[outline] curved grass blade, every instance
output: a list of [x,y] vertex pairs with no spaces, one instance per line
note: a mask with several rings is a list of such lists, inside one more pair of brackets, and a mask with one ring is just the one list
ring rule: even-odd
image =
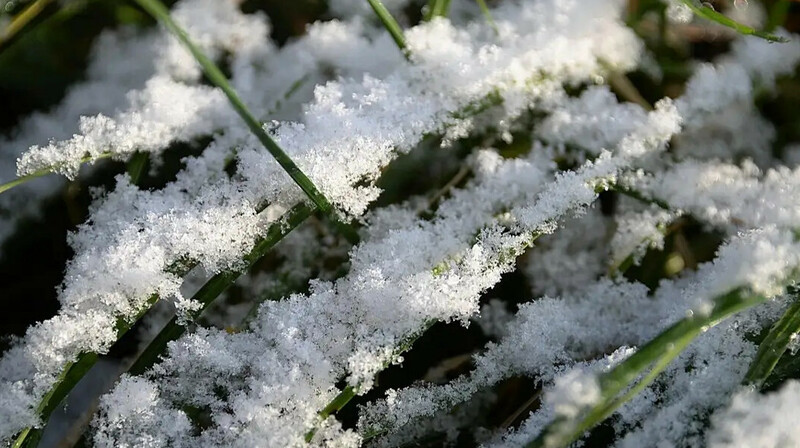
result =
[[0,193],[2,193],[20,185],[28,181],[51,173],[53,171],[45,170],[41,170],[34,173],[27,175],[19,177],[18,178],[0,185]]
[[133,0],[150,14],[163,23],[166,28],[175,35],[190,52],[202,68],[208,79],[223,91],[234,109],[250,130],[317,207],[322,212],[328,215],[332,210],[332,206],[326,198],[283,150],[265,131],[243,102],[230,84],[225,76],[212,60],[205,55],[200,48],[195,45],[188,35],[171,17],[167,8],[158,0]]
[[732,29],[740,34],[751,35],[773,42],[788,42],[788,39],[765,31],[760,31],[746,25],[740,23],[716,11],[710,7],[700,3],[695,0],[681,0],[681,2],[691,9],[693,13],[698,16],[717,23],[721,25]]
[[[527,447],[532,448],[544,448],[565,447],[577,440],[587,431],[607,418],[618,408],[651,383],[665,368],[676,357],[699,335],[706,329],[739,312],[766,301],[766,297],[738,288],[716,299],[711,313],[702,316],[695,313],[677,322],[642,347],[627,359],[599,378],[602,397],[600,402],[574,419],[559,417],[553,420]],[[637,382],[635,381],[651,366],[649,372]],[[624,389],[629,389],[621,396],[617,397]]]
[[757,387],[762,387],[789,346],[793,339],[800,329],[800,290],[794,289],[791,294],[795,301],[771,328],[767,336],[761,343],[755,358],[751,364],[744,380],[745,384],[751,384]]

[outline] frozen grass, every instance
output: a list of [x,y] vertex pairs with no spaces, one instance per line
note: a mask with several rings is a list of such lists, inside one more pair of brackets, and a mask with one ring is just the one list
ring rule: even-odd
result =
[[[164,35],[156,36],[169,83],[198,82],[197,67],[226,98],[245,126],[230,121],[217,103],[186,105],[214,114],[213,142],[202,155],[187,160],[176,181],[157,192],[137,188],[147,165],[164,150],[155,146],[142,153],[113,133],[117,124],[97,116],[122,146],[118,150],[80,154],[80,144],[92,145],[92,128],[67,143],[81,157],[46,165],[64,156],[36,146],[20,160],[22,176],[0,186],[0,193],[44,175],[108,157],[130,156],[116,191],[98,197],[89,222],[72,239],[77,254],[62,288],[62,312],[15,341],[0,365],[5,422],[0,433],[15,447],[37,445],[45,422],[102,353],[125,334],[161,299],[172,298],[176,310],[137,352],[117,386],[102,399],[87,440],[99,445],[207,446],[398,445],[438,431],[494,446],[566,447],[603,425],[612,428],[622,447],[668,439],[675,444],[718,443],[733,429],[715,417],[710,428],[704,415],[764,411],[759,400],[732,401],[740,383],[763,387],[792,349],[800,321],[794,286],[800,259],[796,237],[798,176],[790,141],[768,155],[758,148],[773,145],[775,125],[758,118],[749,147],[737,121],[753,113],[758,97],[795,72],[800,49],[786,32],[763,32],[693,0],[643,3],[638,32],[647,33],[647,20],[660,17],[658,42],[642,42],[622,22],[614,0],[585,7],[548,1],[508,2],[491,12],[485,2],[457,6],[451,1],[429,1],[421,24],[403,30],[407,3],[365,0],[383,30],[363,24],[364,7],[349,0],[332,1],[331,10],[353,14],[343,26],[363,30],[367,38],[350,45],[364,52],[373,45],[385,54],[388,35],[400,56],[379,69],[363,59],[362,77],[320,78],[312,100],[294,98],[304,82],[293,81],[279,90],[285,103],[300,101],[303,121],[262,124],[235,89],[254,95],[264,74],[260,59],[287,57],[239,32],[264,33],[263,19],[208,0],[184,0],[177,8],[186,30],[158,0],[135,0],[185,46],[197,66]],[[367,403],[358,426],[345,426],[335,418],[377,385],[374,378],[398,363],[440,322],[479,320],[481,296],[515,269],[519,256],[538,257],[527,272],[535,288],[564,296],[557,306],[549,296],[527,302],[515,316],[486,325],[501,338],[482,347],[472,372],[443,385],[413,385]],[[356,246],[328,275],[280,301],[251,304],[246,323],[234,332],[205,327],[198,320],[227,306],[216,300],[257,266],[299,225],[310,222],[316,209],[329,239],[343,236]],[[689,21],[680,8],[738,33],[730,53],[699,69],[686,81],[686,94],[651,105],[623,73],[636,68],[656,81],[666,75],[658,62],[670,21]],[[458,173],[420,209],[424,199],[406,195],[402,203],[375,206],[378,177],[394,159],[438,134],[444,147],[465,144],[472,155],[455,157]],[[456,406],[482,408],[482,391],[517,376],[534,378],[540,390],[512,415],[524,420],[514,427],[491,427],[473,413],[460,414]],[[572,339],[559,340],[559,323],[553,322],[553,341],[532,339],[527,334],[547,335],[549,323],[536,321],[536,310],[547,315],[555,305],[562,321],[581,318],[580,301],[595,294],[628,297],[639,306],[633,313],[601,308],[615,323],[577,329]],[[606,224],[570,235],[568,222],[588,213],[600,194],[626,198],[612,230],[610,257],[602,249]],[[687,215],[726,235],[712,262],[696,263],[675,222]],[[730,374],[692,398],[677,392],[690,375],[705,375],[696,362]],[[180,290],[181,279],[202,268],[209,277],[187,300]],[[651,306],[641,302],[643,287],[631,270],[639,266],[655,282]],[[664,248],[667,240],[683,245],[661,264],[646,259]],[[38,10],[36,2],[9,25],[15,35]],[[789,14],[786,2],[777,2],[769,16],[775,25]],[[661,412],[684,412],[667,434]],[[280,172],[252,145],[257,141],[279,163]],[[292,254],[290,245],[285,259],[298,258],[300,272],[315,263]],[[214,63],[228,51],[231,76]],[[333,26],[324,39],[352,39]],[[573,268],[586,283],[563,282]],[[299,247],[325,243],[298,236]],[[732,354],[721,355],[714,344],[730,344]],[[364,225],[359,235],[342,218]],[[469,18],[471,24],[457,28],[457,15]],[[136,107],[118,120],[139,117]],[[608,82],[623,102],[599,84]],[[524,147],[510,150],[524,132]],[[800,440],[787,429],[781,440]]]

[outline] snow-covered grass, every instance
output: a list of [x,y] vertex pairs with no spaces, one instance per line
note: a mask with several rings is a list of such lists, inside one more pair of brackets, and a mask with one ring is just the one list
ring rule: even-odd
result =
[[[36,446],[49,418],[93,365],[135,327],[141,339],[112,388],[91,407],[91,424],[77,425],[85,443],[97,446],[405,446],[413,443],[560,447],[588,437],[593,446],[733,446],[788,446],[800,444],[800,435],[790,418],[797,395],[796,335],[800,328],[796,283],[800,269],[800,170],[794,121],[765,112],[764,101],[779,101],[783,83],[796,83],[800,40],[788,31],[763,28],[784,23],[789,2],[733,2],[721,12],[695,0],[577,0],[429,1],[329,0],[329,19],[309,24],[304,34],[280,47],[269,38],[270,23],[265,13],[244,13],[236,0],[179,0],[169,11],[157,0],[134,0],[161,23],[158,27],[107,29],[96,41],[85,79],[73,85],[57,107],[26,117],[1,143],[16,160],[16,176],[0,187],[0,237],[13,238],[16,223],[40,213],[39,203],[64,186],[58,177],[81,178],[109,158],[129,164],[109,188],[95,188],[87,218],[68,238],[73,254],[58,290],[59,311],[12,340],[0,359],[0,438],[14,446]],[[158,171],[178,143],[199,143],[203,151],[184,158],[173,178]],[[690,48],[705,34],[731,43],[705,62],[691,57]],[[460,341],[432,338],[443,327],[456,337],[455,325],[479,327],[482,339],[465,350]],[[425,350],[439,353],[427,376],[409,374],[398,383],[387,372],[425,365],[414,357]],[[139,176],[147,160],[160,187],[142,188]],[[522,396],[511,400],[501,391],[515,380]],[[524,279],[525,287],[503,288],[513,276]]]

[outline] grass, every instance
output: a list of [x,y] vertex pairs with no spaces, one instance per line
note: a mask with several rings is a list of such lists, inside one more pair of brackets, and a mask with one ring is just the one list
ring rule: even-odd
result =
[[[696,313],[677,322],[621,363],[599,378],[602,395],[601,401],[574,419],[556,418],[529,446],[534,447],[567,446],[607,418],[617,409],[648,385],[696,338],[706,329],[740,312],[762,303],[766,298],[740,288],[715,299],[712,312],[704,317]],[[194,44],[186,33],[172,20],[166,7],[159,0],[134,0],[143,8],[165,25],[189,50],[201,66],[208,79],[225,93],[232,106],[250,130],[305,193],[314,206],[299,203],[267,231],[244,260],[248,267],[254,265],[285,236],[312,215],[315,209],[327,214],[333,210],[330,202],[263,128],[228,82],[221,70]],[[800,301],[795,301],[760,344],[758,354],[746,376],[746,382],[761,387],[773,372],[800,327]],[[41,401],[37,410],[44,421],[98,358],[95,353],[84,353],[74,362],[65,366],[56,384]],[[174,317],[164,328],[139,357],[129,371],[141,374],[165,352],[167,342],[180,336],[185,330]],[[746,35],[752,35],[774,42],[784,42],[785,38],[740,24],[704,5],[692,0],[682,0],[695,14]],[[215,275],[205,283],[193,298],[203,304],[203,308],[192,314],[194,319],[241,275],[242,270],[229,270]],[[379,0],[367,0],[386,29],[405,56],[409,56],[402,28]],[[323,420],[340,411],[357,396],[357,387],[347,386],[318,414]],[[148,162],[147,154],[135,153],[128,162],[127,171],[134,183],[140,178]],[[41,428],[26,428],[14,441],[13,447],[35,446],[41,436]],[[425,19],[448,15],[450,0],[430,0]],[[45,175],[57,169],[53,167],[14,180],[0,186],[1,193],[34,178]],[[434,322],[430,322],[416,334],[410,336],[398,347],[395,357],[410,350],[413,344]],[[771,23],[783,23],[790,2],[779,1],[771,14]],[[10,32],[16,35],[31,19],[24,14],[34,15],[36,5],[48,0],[37,0],[19,19]],[[501,102],[499,92],[496,98],[487,98],[488,106],[464,110],[465,116],[473,115]],[[189,260],[176,264],[176,274],[185,275],[195,264]],[[134,322],[120,321],[116,327],[119,338],[132,327]],[[496,31],[496,26],[484,1],[477,0],[489,23]],[[621,188],[617,192],[642,200],[646,199],[638,192]],[[357,241],[357,236],[349,226],[338,227],[352,241]],[[84,158],[83,163],[111,156],[104,154],[96,158]],[[446,266],[438,265],[432,269],[437,276]],[[151,306],[158,298],[151,297],[146,304]],[[640,95],[637,102],[648,104]],[[655,202],[668,210],[668,204]],[[630,92],[630,86],[625,83],[624,88]],[[334,227],[342,224],[334,220]],[[313,438],[312,430],[306,438]]]
[[770,376],[778,363],[800,331],[800,300],[799,291],[793,287],[790,291],[790,296],[794,301],[783,315],[771,328],[766,337],[761,341],[757,354],[744,378],[744,383],[761,388]]
[[14,17],[11,21],[0,34],[0,51],[7,46],[22,32],[24,28],[31,25],[31,24],[53,0],[36,0],[23,11]]
[[[225,93],[231,104],[249,128],[321,212],[327,214],[333,210],[330,203],[291,159],[263,129],[240,99],[219,68],[192,42],[187,33],[174,22],[165,6],[157,0],[136,0],[143,8],[163,23],[187,47],[203,69],[207,77]],[[57,381],[41,401],[36,413],[45,420],[96,361],[97,355],[93,353],[84,353],[74,362],[66,365]],[[311,214],[312,210],[302,204],[287,212],[285,219],[272,226],[264,239],[258,242],[245,260],[250,266],[257,261],[279,241]],[[212,277],[197,294],[196,298],[206,307],[240,276],[242,271],[226,271]],[[183,329],[174,318],[160,333],[143,355],[141,365],[152,363],[165,348],[168,341],[182,334]],[[35,445],[41,436],[41,428],[30,427],[23,430],[16,438],[13,444],[15,448]],[[136,153],[128,164],[128,172],[134,182],[140,177],[147,160],[147,154]],[[157,296],[152,296],[133,322],[118,322],[117,331],[118,339],[130,329],[132,325],[157,300]],[[0,186],[0,193],[31,179],[47,174],[47,169]],[[180,276],[186,275],[189,269],[179,271]]]
[[[701,333],[737,313],[762,303],[767,298],[758,294],[754,294],[742,289],[737,289],[715,299],[712,311],[707,315],[693,313],[674,324],[608,372],[600,376],[599,381],[601,393],[601,398],[598,403],[574,418],[557,418],[547,425],[535,440],[530,442],[526,447],[533,448],[544,448],[565,447],[577,440],[586,432],[610,416],[613,412],[652,382],[665,368],[676,357]],[[653,366],[648,372],[646,368]],[[625,389],[627,392],[619,396]]]
[[[246,270],[250,268],[261,259],[288,234],[312,215],[313,209],[302,203],[297,205],[284,214],[277,222],[271,225],[262,239],[257,242],[251,251],[244,259],[246,265],[244,269],[227,270],[213,276],[190,298],[203,306],[189,313],[184,319],[194,320],[218,298],[220,294],[231,286]],[[159,332],[138,357],[129,370],[132,374],[142,374],[157,361],[159,356],[165,353],[168,342],[177,339],[186,331],[186,323],[182,324],[177,317],[173,317]]]
[[[166,7],[156,0],[135,0],[146,10],[161,21],[184,43],[201,66],[209,79],[225,92],[232,105],[252,131],[285,169],[295,168],[293,179],[302,187],[316,189],[304,175],[284,152],[263,130],[229,84],[219,68],[206,56],[199,49],[182,29],[172,20]],[[66,396],[98,359],[95,353],[83,353],[76,362],[67,364],[51,390],[43,399],[37,411],[45,421],[55,408]],[[245,258],[246,265],[251,266],[263,257],[269,250],[298,225],[310,216],[313,210],[304,204],[298,204],[268,230],[266,235]],[[130,369],[131,373],[140,373],[153,364],[165,350],[168,342],[177,338],[185,331],[185,327],[179,324],[177,318],[173,318],[158,334],[139,356]],[[196,318],[226,289],[241,275],[242,270],[230,270],[215,275],[205,283],[193,298],[204,306],[191,316]],[[400,27],[379,0],[369,0],[385,27],[395,30],[395,41],[401,51],[405,52],[405,42]],[[14,447],[34,446],[41,436],[42,428],[28,427],[19,434],[14,443]],[[147,153],[135,153],[128,164],[127,171],[135,183],[141,175],[147,162]],[[153,295],[133,322],[118,322],[118,339],[128,331],[132,326],[158,298]],[[351,242],[357,242],[358,237],[350,227],[333,219],[333,225]],[[183,277],[196,263],[191,260],[185,260],[176,274]],[[313,196],[304,188],[312,201],[321,199],[328,209],[316,208],[330,213],[331,207],[325,196]],[[468,106],[463,112],[464,117],[483,112],[486,107],[472,108]],[[22,178],[10,183],[9,189],[29,179]],[[28,177],[37,177],[48,174],[50,170],[43,170]],[[346,399],[338,398],[343,407],[352,397]],[[410,341],[398,355],[412,346]],[[110,157],[111,153],[103,153],[100,158]],[[97,160],[87,157],[83,161]],[[497,101],[490,101],[493,106]]]
[[447,17],[449,12],[450,4],[450,0],[432,0],[428,2],[426,14],[424,16],[424,21],[429,21],[436,17]]
[[[0,185],[0,194],[25,183],[31,180],[50,174],[59,169],[57,166],[53,166],[53,167],[42,169],[30,174],[18,177],[18,178]],[[86,156],[81,159],[81,163],[88,163],[112,157],[113,154],[106,152],[94,157],[90,156]]]
[[[326,214],[332,212],[332,207],[329,201],[278,144],[269,136],[232,87],[226,77],[215,63],[203,53],[201,49],[194,44],[188,35],[171,17],[167,8],[158,0],[134,0],[140,6],[158,20],[184,44],[201,67],[209,80],[225,94],[231,105],[250,130],[316,206],[321,211]],[[1,193],[30,180],[48,174],[58,168],[54,167],[50,169],[44,169],[1,185],[0,189]],[[34,16],[45,6],[36,7],[42,0],[38,0],[35,4],[24,11],[17,19],[26,23]],[[15,20],[8,32],[17,32],[24,25],[14,26]],[[81,162],[87,162],[96,158],[87,157]]]
[[396,20],[380,0],[367,0],[370,5],[377,16],[400,50],[406,55],[406,44],[404,34],[402,28]]
[[695,0],[681,0],[681,2],[691,9],[694,14],[705,19],[718,23],[718,24],[731,29],[740,34],[751,35],[773,42],[779,42],[783,43],[788,42],[788,39],[765,31],[760,31],[748,26],[735,21],[716,11],[711,7],[705,4]]
[[140,6],[157,19],[184,44],[201,67],[210,81],[223,91],[234,109],[250,130],[316,206],[322,212],[328,215],[332,210],[332,206],[328,200],[285,152],[264,130],[261,123],[259,123],[229,83],[226,77],[213,61],[204,54],[192,41],[186,32],[176,23],[172,19],[167,8],[158,0],[135,0]]

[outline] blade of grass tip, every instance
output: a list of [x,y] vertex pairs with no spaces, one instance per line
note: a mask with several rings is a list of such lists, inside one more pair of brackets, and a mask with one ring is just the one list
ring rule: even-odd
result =
[[[739,312],[752,307],[765,301],[767,297],[747,292],[739,288],[717,298],[711,312],[707,315],[692,314],[677,322],[639,349],[635,353],[599,378],[602,398],[600,402],[573,419],[557,418],[547,425],[537,437],[526,446],[533,448],[542,448],[565,447],[577,440],[587,431],[607,418],[617,409],[654,380],[666,367],[677,356],[699,335],[708,328]],[[651,370],[641,380],[634,384],[637,378],[651,365]],[[618,394],[627,388],[631,388],[618,399]]]
[[34,173],[27,175],[19,177],[18,178],[3,184],[0,184],[0,193],[2,193],[20,185],[28,181],[51,173],[53,171],[45,170],[41,170]]
[[137,152],[131,158],[128,162],[126,169],[131,181],[134,185],[138,184],[141,176],[147,164],[149,157],[149,153]]
[[54,0],[37,0],[20,13],[15,16],[2,32],[0,35],[0,52],[6,49],[18,34],[35,19],[39,16],[39,14]]
[[367,0],[380,20],[395,42],[399,49],[403,52],[404,56],[408,57],[407,49],[403,31],[399,24],[385,7],[380,0]]
[[327,214],[332,211],[332,206],[326,198],[283,150],[264,130],[229,83],[226,77],[213,61],[204,54],[194,43],[187,34],[171,17],[167,8],[158,0],[133,0],[150,14],[164,24],[190,52],[200,65],[209,80],[222,90],[234,109],[246,124],[250,130],[259,140],[282,167],[318,208],[322,212]]
[[741,34],[748,35],[752,35],[773,42],[788,42],[788,39],[764,31],[760,31],[748,26],[735,21],[707,6],[699,3],[695,0],[681,0],[681,2],[691,9],[693,13],[700,17],[710,20],[719,24],[732,29]]
[[[12,189],[33,179],[47,175],[52,173],[58,169],[58,167],[54,166],[36,171],[0,185],[0,195],[4,192]],[[81,164],[112,157],[111,153],[106,152],[93,157],[91,156],[85,156],[80,161]]]
[[[225,290],[233,284],[242,274],[245,270],[254,264],[295,228],[311,216],[313,209],[305,204],[301,203],[291,209],[280,219],[270,226],[265,236],[259,240],[249,254],[244,257],[246,268],[242,270],[227,270],[213,276],[193,295],[192,299],[202,304],[201,308],[190,313],[189,319],[194,320]],[[186,326],[181,324],[175,316],[169,322],[148,345],[129,369],[130,373],[138,375],[143,373],[157,361],[159,355],[165,351],[168,342],[176,339],[185,332]]]
[[494,21],[490,11],[485,1],[486,0],[476,0],[476,2],[481,10],[481,11],[485,18],[496,34],[499,34],[499,31],[495,22]]
[[786,351],[800,329],[800,290],[794,289],[791,294],[795,301],[772,327],[765,339],[761,342],[755,358],[752,362],[744,379],[744,384],[751,384],[760,388],[772,372],[780,359]]
[[449,12],[450,0],[429,0],[426,13],[423,19],[425,21],[429,21],[436,17],[447,17]]

